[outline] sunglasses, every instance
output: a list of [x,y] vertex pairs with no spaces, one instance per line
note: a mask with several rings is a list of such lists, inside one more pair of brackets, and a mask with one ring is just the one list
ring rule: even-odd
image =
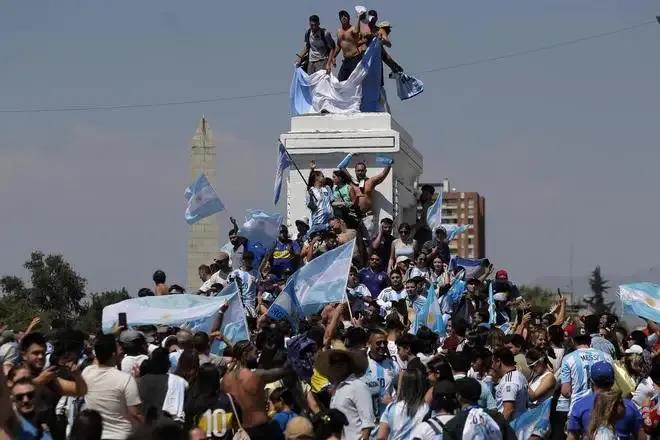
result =
[[409,233],[410,231],[410,229],[403,229],[399,230],[399,233]]
[[34,398],[35,394],[35,392],[33,391],[31,392],[15,394],[14,396],[15,400],[19,401],[23,401],[27,397],[28,400],[32,400]]

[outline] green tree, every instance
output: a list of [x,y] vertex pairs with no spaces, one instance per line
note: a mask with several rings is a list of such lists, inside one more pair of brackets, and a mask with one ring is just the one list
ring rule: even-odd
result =
[[535,309],[542,310],[546,312],[551,309],[553,305],[557,303],[558,299],[557,293],[539,286],[528,286],[522,285],[519,290],[524,299]]
[[582,300],[593,310],[591,311],[595,314],[612,313],[612,308],[615,302],[605,302],[605,296],[609,288],[608,281],[602,278],[600,266],[596,266],[596,268],[592,271],[591,276],[589,281],[591,289],[594,294],[590,297]]
[[27,291],[28,298],[32,304],[42,311],[51,311],[54,317],[61,319],[73,319],[84,310],[81,301],[85,296],[85,288],[86,280],[78,275],[71,266],[61,255],[45,255],[39,251],[33,251],[30,260],[25,263],[24,267],[30,271],[31,286]]
[[77,321],[76,327],[82,331],[91,334],[96,333],[100,330],[103,308],[107,306],[131,298],[125,288],[120,289],[122,290],[107,291],[105,292],[95,293],[90,296],[84,310]]

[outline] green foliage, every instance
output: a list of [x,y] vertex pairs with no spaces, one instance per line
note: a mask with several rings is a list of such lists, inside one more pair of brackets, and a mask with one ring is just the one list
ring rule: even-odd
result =
[[605,302],[605,296],[609,288],[608,281],[602,278],[600,266],[597,266],[592,272],[589,282],[593,295],[590,297],[583,300],[592,310],[594,314],[612,313],[614,302]]
[[92,294],[89,298],[89,300],[85,307],[85,309],[77,321],[76,328],[89,334],[97,333],[100,329],[103,308],[107,306],[130,298],[127,289],[123,288],[118,291],[109,291]]
[[553,305],[557,303],[558,299],[557,293],[549,289],[546,289],[539,286],[523,286],[519,286],[519,290],[524,299],[535,309],[539,309],[546,312],[551,309]]
[[15,276],[5,276],[0,279],[0,315],[0,325],[5,325],[14,330],[25,330],[34,317],[41,317],[41,330],[47,328],[54,319],[62,320],[68,326],[90,333],[96,332],[100,326],[103,307],[130,298],[126,289],[96,293],[86,297],[85,290],[86,280],[77,274],[69,263],[60,255],[46,255],[36,250],[24,266],[30,273],[31,286],[27,288],[22,279]]

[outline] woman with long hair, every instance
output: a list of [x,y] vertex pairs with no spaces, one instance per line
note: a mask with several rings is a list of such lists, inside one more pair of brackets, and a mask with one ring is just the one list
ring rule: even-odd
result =
[[402,256],[406,257],[412,261],[414,258],[415,253],[418,247],[416,239],[414,241],[411,231],[411,226],[406,222],[400,224],[398,229],[399,237],[392,242],[391,249],[390,259],[388,267],[388,273],[395,268],[397,258]]
[[532,371],[532,376],[529,382],[528,393],[531,408],[539,405],[547,399],[552,398],[557,381],[554,376],[552,371],[549,370],[550,363],[546,355],[546,353],[536,348],[527,351],[526,355],[526,360],[529,367]]
[[185,349],[181,354],[177,363],[177,366],[174,372],[174,374],[184,379],[189,383],[193,380],[198,371],[199,367],[199,359],[198,352],[193,349]]
[[420,252],[417,256],[415,260],[415,265],[411,271],[410,278],[413,278],[417,276],[423,276],[427,281],[431,282],[431,269],[428,267],[427,256],[424,252]]
[[621,394],[620,392],[608,391],[610,392],[601,392],[597,394],[591,416],[591,420],[587,434],[587,440],[617,440],[617,435],[615,425],[617,421],[623,417],[625,413],[625,409]]
[[424,372],[417,368],[412,368],[404,371],[400,374],[397,389],[397,400],[387,406],[381,418],[376,439],[379,440],[404,440],[409,439],[412,431],[415,426],[423,422],[426,415],[430,409],[428,404],[423,400],[428,389],[428,384]]
[[220,382],[221,378],[219,371],[213,364],[208,363],[200,366],[198,373],[191,384],[185,400],[185,426],[187,430],[198,428],[206,434],[205,438],[217,440],[222,439],[231,439],[233,435],[233,425],[235,418],[228,395],[221,390]]

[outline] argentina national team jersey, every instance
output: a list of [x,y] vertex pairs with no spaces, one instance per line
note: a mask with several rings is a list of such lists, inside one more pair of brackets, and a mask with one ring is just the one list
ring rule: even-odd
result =
[[495,396],[497,405],[497,409],[501,414],[505,402],[514,402],[514,408],[512,420],[527,410],[528,396],[528,383],[523,374],[516,370],[514,370],[505,374],[500,380],[498,384],[495,388]]
[[561,364],[559,378],[561,384],[571,383],[571,395],[570,399],[560,395],[557,405],[557,411],[568,412],[572,409],[574,402],[590,393],[591,389],[590,379],[591,367],[594,363],[601,361],[606,361],[612,364],[613,362],[611,356],[599,350],[591,348],[579,348],[564,357]]
[[365,373],[361,378],[368,386],[373,400],[374,412],[377,421],[380,418],[386,406],[383,402],[383,397],[388,394],[392,396],[394,392],[394,381],[398,374],[396,366],[391,358],[387,358],[380,362],[376,361],[368,356],[369,366]]

